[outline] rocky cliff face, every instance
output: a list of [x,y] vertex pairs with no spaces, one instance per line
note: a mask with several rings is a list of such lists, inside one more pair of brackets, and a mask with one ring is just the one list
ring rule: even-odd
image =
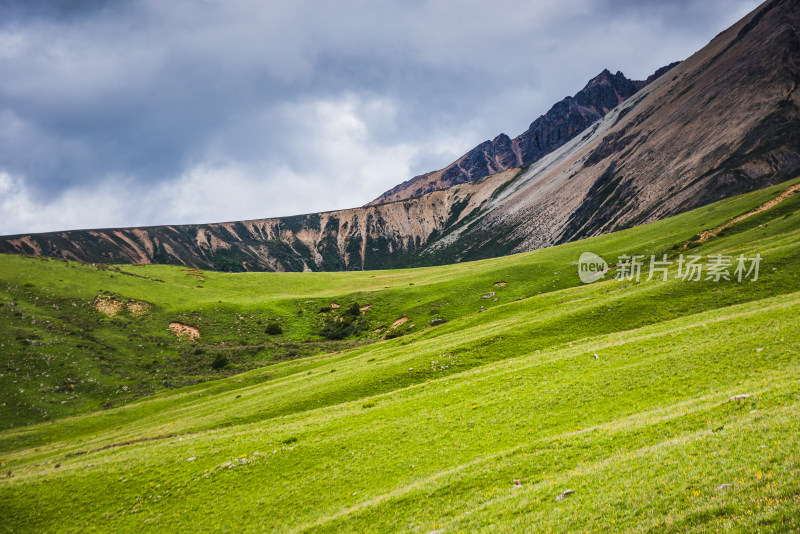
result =
[[658,70],[645,81],[634,81],[626,78],[622,72],[612,73],[606,69],[588,82],[586,86],[574,96],[566,98],[556,104],[545,114],[536,119],[524,133],[513,139],[502,133],[490,141],[485,141],[448,166],[443,169],[417,176],[384,193],[369,205],[412,198],[436,190],[471,181],[495,173],[534,162],[563,145],[604,116],[612,109],[678,64],[674,63]]
[[382,205],[289,217],[200,225],[182,225],[116,229],[84,230],[15,236],[0,238],[0,252],[50,256],[87,262],[147,264],[151,263],[174,264],[224,271],[325,271],[379,269],[427,264],[419,255],[432,243],[446,235],[449,229],[459,225],[488,201],[495,190],[518,174],[517,168],[460,187],[434,192],[422,198]]
[[[102,263],[169,263],[221,270],[269,270],[280,271],[370,269],[440,264],[525,251],[638,225],[800,175],[800,4],[795,0],[771,0],[714,39],[706,47],[610,110],[622,97],[611,75],[603,72],[591,95],[577,96],[563,105],[585,119],[602,112],[604,116],[557,148],[528,165],[408,199],[354,209],[292,217],[216,224],[62,232],[0,237],[0,252],[33,254]],[[542,118],[526,150],[534,154],[539,144],[572,135],[557,120]],[[485,166],[514,164],[499,156],[524,146],[506,137],[495,141],[474,159]]]

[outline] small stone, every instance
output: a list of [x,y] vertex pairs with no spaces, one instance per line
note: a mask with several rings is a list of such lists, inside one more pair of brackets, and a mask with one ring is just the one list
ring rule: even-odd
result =
[[760,352],[764,350],[763,348],[758,348],[757,347],[756,352]]
[[728,401],[729,402],[741,400],[745,400],[751,396],[748,394],[738,394],[740,395],[735,395],[729,398]]
[[726,490],[732,487],[732,484],[725,483],[727,484],[722,484],[715,488],[715,491],[721,491]]
[[574,491],[570,489],[568,489],[556,497],[556,501],[561,501],[563,500],[574,493]]
[[599,359],[599,355],[595,353],[594,355],[593,353],[593,357],[595,360]]
[[515,487],[518,487],[522,485],[522,483],[521,479],[514,479],[513,482]]
[[491,292],[484,294],[480,297],[483,299],[488,299],[494,297],[496,293],[494,292]]
[[194,456],[187,458],[186,462],[187,461],[193,461],[197,459],[195,458],[197,457]]

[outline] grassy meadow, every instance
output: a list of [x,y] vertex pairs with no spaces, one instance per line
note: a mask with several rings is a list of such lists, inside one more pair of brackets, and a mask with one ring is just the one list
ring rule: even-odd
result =
[[[697,236],[780,196],[795,180],[630,230],[519,255],[432,268],[338,273],[221,273],[170,266],[107,266],[0,255],[0,532],[800,532],[800,194],[739,221],[702,243]],[[759,280],[682,281],[672,265],[669,279],[616,280],[613,268],[601,282],[581,284],[575,263],[584,250],[600,254],[613,265],[622,254],[761,256]],[[192,328],[199,336],[178,335],[173,324]]]

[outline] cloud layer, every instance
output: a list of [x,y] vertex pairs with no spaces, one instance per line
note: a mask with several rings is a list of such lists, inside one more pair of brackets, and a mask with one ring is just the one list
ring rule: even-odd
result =
[[566,3],[523,0],[304,1],[212,0],[25,1],[0,3],[0,234],[75,228],[220,221],[285,215],[358,206],[411,176],[444,166],[474,145],[501,132],[516,135],[557,100],[575,92],[602,69],[622,70],[630,77],[643,78],[662,65],[688,56],[758,4],[752,0],[686,0],[680,1],[582,0]]

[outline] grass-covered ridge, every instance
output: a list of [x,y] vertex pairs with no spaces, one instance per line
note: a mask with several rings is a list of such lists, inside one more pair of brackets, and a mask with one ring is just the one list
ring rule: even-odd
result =
[[[10,256],[0,257],[3,419],[15,424],[0,433],[0,496],[6,510],[1,530],[155,531],[475,531],[791,531],[800,529],[800,412],[800,343],[796,335],[800,314],[800,216],[795,195],[686,251],[682,244],[781,195],[790,182],[646,226],[527,254],[437,268],[355,273],[225,274],[156,266],[109,269]],[[622,254],[762,254],[758,282],[605,281],[583,286],[573,264],[586,249],[612,260]],[[328,340],[319,335],[323,326],[356,301],[363,310],[361,331],[344,340]],[[201,338],[180,340],[168,328],[171,321],[197,327]],[[109,318],[97,309],[97,298],[123,303],[123,310]],[[232,364],[221,371],[211,369],[211,357],[224,351]],[[281,334],[265,333],[271,320],[281,325]],[[575,492],[559,502],[555,497],[569,488]],[[20,427],[48,416],[56,421]],[[103,402],[127,405],[99,410]]]

